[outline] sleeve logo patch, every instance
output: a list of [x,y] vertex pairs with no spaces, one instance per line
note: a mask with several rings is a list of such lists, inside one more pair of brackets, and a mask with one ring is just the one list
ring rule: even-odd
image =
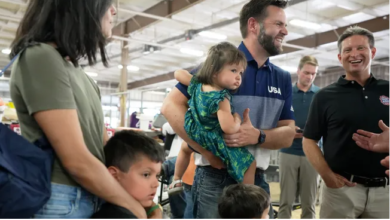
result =
[[382,95],[383,96],[379,96],[381,97],[379,98],[382,104],[388,106],[389,106],[389,97]]

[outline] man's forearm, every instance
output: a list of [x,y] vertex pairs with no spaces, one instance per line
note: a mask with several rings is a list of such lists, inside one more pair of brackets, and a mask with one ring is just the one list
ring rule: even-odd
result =
[[295,135],[295,130],[289,126],[283,126],[268,130],[263,130],[266,135],[266,138],[264,143],[259,146],[262,148],[273,150],[279,150],[277,149],[287,148],[291,146]]
[[306,156],[309,161],[312,165],[317,171],[324,180],[328,175],[333,173],[332,171],[325,160],[323,155],[318,145],[316,144],[319,142],[311,139],[303,138],[303,149]]
[[184,131],[184,126],[185,114],[188,108],[185,106],[179,105],[172,103],[164,103],[162,112],[165,117],[173,129],[176,133],[178,135],[186,142],[195,150],[201,154],[206,151],[205,149],[201,147],[201,146],[191,139],[189,138],[185,130]]

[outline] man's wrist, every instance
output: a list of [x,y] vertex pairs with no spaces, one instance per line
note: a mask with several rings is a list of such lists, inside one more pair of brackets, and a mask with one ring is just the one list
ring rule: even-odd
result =
[[152,203],[155,204],[151,207],[147,209],[147,215],[148,217],[152,215],[157,211],[162,211],[163,209],[161,205],[160,204],[156,204]]
[[264,143],[266,138],[266,135],[264,131],[259,129],[256,129],[258,133],[258,138],[257,142],[258,140],[257,144],[260,145]]

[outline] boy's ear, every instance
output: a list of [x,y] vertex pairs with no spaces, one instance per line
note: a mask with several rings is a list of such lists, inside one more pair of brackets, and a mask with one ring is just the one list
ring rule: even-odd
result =
[[118,168],[113,166],[109,166],[111,167],[108,167],[108,170],[111,175],[117,180],[121,179],[120,178],[120,172]]

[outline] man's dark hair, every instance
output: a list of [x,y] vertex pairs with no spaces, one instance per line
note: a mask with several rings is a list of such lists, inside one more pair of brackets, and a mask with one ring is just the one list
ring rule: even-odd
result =
[[100,51],[101,58],[104,65],[108,67],[108,57],[105,50],[106,38],[102,32],[101,21],[107,11],[112,4],[112,0],[30,0],[24,16],[19,26],[14,40],[11,45],[12,51],[10,55],[11,59],[28,46],[37,43],[55,43],[60,54],[64,57],[69,57],[70,61],[77,67],[79,58],[87,58],[90,66],[97,62],[96,53]]
[[118,132],[111,138],[109,140],[104,148],[105,158],[105,163],[106,167],[114,166],[123,172],[128,172],[130,166],[140,159],[141,156],[145,156],[152,161],[158,163],[164,161],[165,155],[163,147],[159,145],[159,143],[153,139],[140,132],[126,130]]
[[248,219],[255,218],[260,218],[265,210],[270,206],[270,197],[266,191],[260,187],[255,185],[246,185],[241,183],[226,187],[223,192],[218,205],[218,211],[221,218],[244,218]]
[[251,17],[255,18],[258,22],[262,22],[268,15],[268,14],[267,10],[268,6],[275,6],[284,9],[286,6],[288,1],[284,0],[251,0],[251,1],[244,5],[241,11],[239,16],[240,30],[243,38],[246,38],[248,33],[248,21]]
[[346,29],[339,37],[338,41],[338,45],[339,53],[341,53],[342,47],[342,42],[346,39],[352,36],[357,35],[366,36],[368,39],[369,44],[370,48],[373,48],[375,45],[375,40],[373,34],[368,30],[364,28],[358,26],[354,26]]

